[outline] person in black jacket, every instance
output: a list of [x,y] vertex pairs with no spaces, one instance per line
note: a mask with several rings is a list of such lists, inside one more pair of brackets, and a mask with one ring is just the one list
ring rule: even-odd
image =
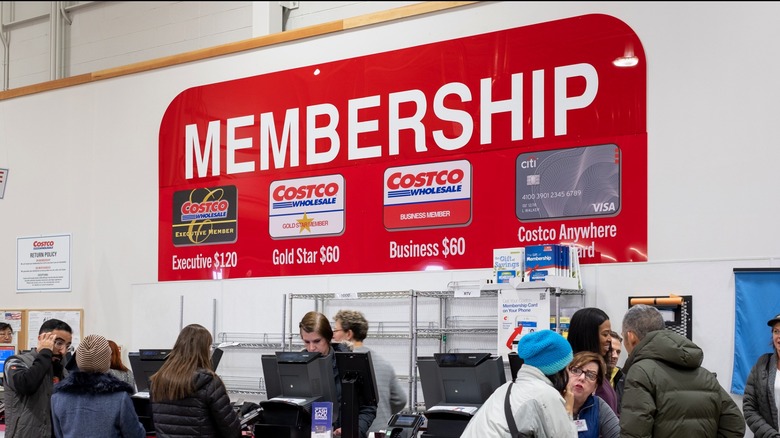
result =
[[206,328],[197,324],[191,324],[182,329],[171,352],[158,372],[151,377],[150,395],[152,407],[152,417],[157,437],[196,437],[233,438],[241,436],[240,421],[237,414],[233,409],[224,383],[211,369],[210,350],[213,338]]
[[759,357],[750,372],[745,387],[742,407],[746,423],[756,438],[772,438],[780,436],[780,429],[778,425],[778,410],[776,402],[777,398],[776,393],[778,370],[780,366],[778,362],[778,351],[780,351],[780,314],[766,322],[771,329],[772,348],[773,352],[764,354]]
[[53,437],[53,429],[51,419],[51,395],[55,384],[67,377],[68,372],[63,364],[67,355],[71,348],[72,328],[66,322],[53,318],[45,321],[40,327],[37,342],[37,347],[31,351],[12,356],[5,362],[4,379],[4,397],[6,420],[5,438],[37,437]]
[[[324,356],[332,358],[336,390],[340,405],[342,396],[341,387],[341,378],[336,364],[335,351],[350,351],[342,344],[331,344],[333,333],[330,323],[326,316],[319,312],[311,311],[304,315],[299,324],[300,335],[308,352],[318,352]],[[361,405],[359,409],[359,422],[360,438],[366,438],[370,427],[376,416],[377,406]],[[341,436],[341,425],[339,415],[335,414],[333,420],[334,436]],[[338,413],[337,407],[334,405],[334,412]]]

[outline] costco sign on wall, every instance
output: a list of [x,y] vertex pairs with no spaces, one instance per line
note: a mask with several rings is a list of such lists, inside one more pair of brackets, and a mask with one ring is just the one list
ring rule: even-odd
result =
[[606,15],[588,15],[186,89],[171,102],[162,120],[159,138],[159,281],[492,267],[493,249],[549,243],[577,244],[583,263],[647,261],[647,225],[646,61],[640,40],[624,22]]

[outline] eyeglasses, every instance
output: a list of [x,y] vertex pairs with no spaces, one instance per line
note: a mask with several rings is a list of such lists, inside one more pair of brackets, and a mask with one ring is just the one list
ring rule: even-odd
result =
[[68,343],[64,340],[59,338],[55,340],[54,345],[55,348],[60,349],[64,347],[66,347],[67,352],[73,352],[74,350],[73,346],[69,343]]
[[6,332],[0,332],[0,337],[12,337],[13,335],[13,333],[9,331],[4,331]]
[[780,329],[773,329],[772,332],[773,336],[774,334],[775,336],[780,335]]
[[333,331],[335,334],[335,332],[344,331],[343,329],[335,329],[331,331]]
[[596,382],[598,377],[597,373],[593,371],[586,371],[578,367],[570,367],[569,371],[573,376],[578,377],[584,374],[586,379],[591,382]]

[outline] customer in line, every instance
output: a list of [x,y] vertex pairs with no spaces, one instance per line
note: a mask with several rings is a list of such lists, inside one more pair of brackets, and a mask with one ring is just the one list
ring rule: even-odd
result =
[[780,313],[766,323],[771,329],[771,338],[772,352],[761,355],[749,373],[745,387],[742,408],[747,425],[753,433],[755,438],[775,438],[780,437],[780,429],[778,425],[778,407],[780,403],[780,389],[778,389],[778,370],[780,366],[778,359],[778,352],[780,352]]
[[[609,317],[603,310],[593,307],[579,309],[572,315],[567,338],[575,354],[582,351],[589,351],[600,355],[606,361],[611,353],[611,334],[612,329]],[[616,392],[608,379],[604,379],[597,387],[596,394],[604,400],[615,413],[619,415],[619,409]]]
[[[313,352],[318,352],[322,355],[331,358],[333,368],[336,391],[339,405],[341,404],[342,396],[341,376],[336,363],[335,352],[340,351],[350,351],[343,343],[330,344],[334,335],[328,318],[320,312],[310,311],[304,315],[299,324],[299,332],[305,346],[306,351]],[[376,417],[377,407],[368,405],[360,405],[358,417],[360,438],[366,438],[371,424]],[[334,404],[333,427],[335,436],[341,436],[340,409]]]
[[700,437],[744,438],[745,420],[737,405],[720,384],[712,372],[701,366],[703,359],[703,351],[686,337],[665,328],[665,323],[659,310],[652,306],[640,304],[630,307],[623,319],[622,335],[624,339],[624,346],[629,355],[624,365],[625,380],[620,415],[621,436],[625,438],[636,437],[692,438]]
[[137,415],[130,395],[134,392],[131,386],[107,373],[110,365],[111,351],[108,341],[102,336],[93,334],[87,336],[80,342],[75,355],[78,370],[71,372],[66,379],[55,385],[51,401],[52,417],[55,438],[144,438],[147,434]]
[[566,392],[573,395],[573,402],[572,411],[579,438],[619,438],[620,430],[618,418],[605,401],[595,394],[596,389],[606,377],[606,364],[601,356],[592,352],[583,351],[576,354],[567,368],[569,379]]
[[5,363],[4,376],[4,397],[6,420],[5,438],[37,438],[54,436],[51,418],[51,397],[54,385],[65,378],[68,373],[63,364],[63,360],[71,347],[72,329],[66,322],[53,318],[45,321],[40,327],[36,347],[30,351],[11,356]]
[[[566,368],[572,358],[572,350],[565,338],[551,330],[542,330],[522,336],[517,346],[517,354],[524,362],[518,372],[514,382],[508,382],[494,391],[467,424],[461,438],[514,438],[518,436],[541,438],[558,438],[577,437],[577,431],[571,417],[572,413],[567,411],[565,400],[561,393],[566,387],[567,372]],[[555,381],[563,383],[559,389],[554,386]],[[507,415],[507,410],[511,413],[511,417]]]
[[622,349],[623,337],[614,330],[610,332],[611,336],[611,348],[609,354],[609,358],[607,362],[607,376],[609,377],[608,381],[615,390],[618,413],[619,415],[622,396],[622,392],[624,385],[625,376],[622,369],[617,365]]
[[152,417],[157,437],[196,437],[235,438],[241,436],[240,421],[237,414],[233,409],[224,383],[211,369],[210,349],[213,339],[209,331],[199,324],[190,324],[182,329],[170,353],[158,372],[151,376],[150,396],[152,407]]
[[112,340],[107,340],[111,349],[111,354],[110,367],[108,372],[115,377],[127,383],[136,391],[136,384],[134,378],[133,372],[123,363],[121,355],[121,348]]
[[607,374],[609,382],[615,388],[617,381],[619,381],[623,374],[620,367],[617,365],[622,351],[622,336],[613,330],[610,332],[611,340],[611,346],[606,363],[607,369]]
[[359,352],[369,352],[372,361],[378,393],[376,418],[369,428],[369,432],[375,432],[387,429],[389,421],[392,415],[402,410],[406,405],[406,393],[401,385],[391,364],[374,350],[368,348],[363,344],[369,329],[369,324],[362,312],[352,310],[339,310],[334,317],[335,325],[333,341],[338,342],[346,341],[352,344],[352,351]]

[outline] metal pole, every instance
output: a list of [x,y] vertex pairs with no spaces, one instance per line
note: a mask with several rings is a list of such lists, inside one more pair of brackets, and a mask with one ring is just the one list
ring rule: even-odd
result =
[[293,305],[292,307],[293,294],[288,294],[289,303],[287,311],[288,317],[288,325],[289,331],[287,335],[289,340],[289,346],[291,351],[292,347],[292,311]]
[[217,300],[216,297],[213,301],[212,308],[213,306],[212,313],[212,332],[215,337],[217,334],[217,328],[216,324],[217,318]]
[[59,11],[58,2],[51,2],[51,9],[49,14],[50,22],[50,44],[49,48],[50,52],[50,80],[54,80],[57,79],[57,71],[58,43],[57,39],[58,31]]
[[282,351],[287,351],[287,344],[284,340],[284,336],[286,332],[284,328],[284,319],[287,315],[287,294],[284,294],[282,300]]
[[184,297],[182,294],[180,297],[180,321],[179,328],[180,332],[183,328],[184,316]]
[[561,291],[559,287],[554,289],[554,291],[556,298],[556,319],[555,317],[556,325],[556,332],[560,334],[562,333],[562,331],[560,321],[560,301]]
[[417,396],[417,376],[416,369],[417,347],[417,333],[418,328],[417,323],[417,295],[415,291],[411,289],[410,294],[411,299],[410,314],[410,352],[409,375],[409,407],[412,412],[416,412]]

